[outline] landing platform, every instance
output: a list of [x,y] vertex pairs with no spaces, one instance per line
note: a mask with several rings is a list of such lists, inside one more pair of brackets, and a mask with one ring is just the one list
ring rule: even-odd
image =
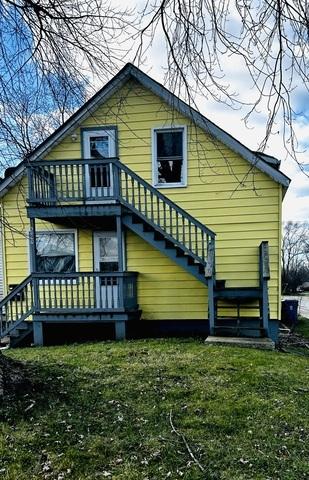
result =
[[269,338],[263,338],[241,337],[232,337],[212,336],[208,336],[205,341],[205,345],[223,345],[243,347],[255,348],[271,350],[275,350],[275,343]]

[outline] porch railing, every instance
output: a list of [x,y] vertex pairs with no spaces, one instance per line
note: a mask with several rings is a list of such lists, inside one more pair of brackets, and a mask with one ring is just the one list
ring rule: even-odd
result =
[[35,313],[70,313],[74,314],[85,313],[117,312],[124,309],[129,310],[137,309],[137,272],[116,272],[110,273],[88,272],[81,272],[77,273],[34,273],[29,276],[0,302],[0,337],[7,335],[23,321]]
[[78,160],[38,161],[28,166],[29,184],[29,203],[33,206],[49,205],[60,206],[67,204],[107,203],[112,200],[121,203],[152,226],[174,244],[180,247],[199,262],[206,266],[210,245],[214,245],[215,233],[188,213],[118,160],[114,159]]
[[33,282],[35,283],[34,294],[34,310],[41,312],[50,312],[54,313],[68,311],[87,311],[91,310],[92,312],[113,311],[123,309],[132,309],[137,308],[137,289],[136,284],[137,276],[137,272],[115,272],[111,273],[89,272],[80,272],[78,273],[71,273],[53,274],[49,273],[45,274],[37,273],[32,274]]

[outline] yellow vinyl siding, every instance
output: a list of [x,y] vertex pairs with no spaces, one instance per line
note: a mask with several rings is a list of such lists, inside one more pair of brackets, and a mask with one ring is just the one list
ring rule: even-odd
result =
[[[258,281],[258,247],[262,240],[269,240],[271,268],[270,295],[271,319],[280,316],[279,288],[280,284],[280,266],[279,261],[281,218],[281,186],[226,147],[195,126],[186,118],[169,107],[160,99],[134,81],[130,81],[118,92],[84,121],[80,127],[118,126],[119,159],[147,181],[152,182],[152,128],[186,125],[188,141],[188,186],[179,188],[163,188],[162,192],[206,225],[216,232],[216,257],[217,279],[227,279],[227,286],[256,286]],[[204,319],[207,315],[207,288],[162,254],[131,232],[127,232],[127,270],[139,271],[138,290],[138,300],[144,319]],[[14,255],[14,248],[6,237],[7,268],[15,283],[27,274],[26,241],[16,234],[16,247],[21,257],[21,268]],[[81,159],[81,131],[78,127],[75,131],[78,137],[74,143],[69,135],[48,153],[46,159]],[[78,231],[79,265],[81,271],[92,270],[92,232],[86,229]],[[4,197],[4,207],[9,213],[8,217],[18,230],[21,224],[16,206],[16,186]],[[19,210],[25,212],[24,198],[19,198]],[[23,222],[28,225],[25,213]]]

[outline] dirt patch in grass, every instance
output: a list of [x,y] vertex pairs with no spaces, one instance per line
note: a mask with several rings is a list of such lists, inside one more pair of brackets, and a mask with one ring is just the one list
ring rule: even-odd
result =
[[5,356],[0,352],[0,399],[8,395],[23,393],[26,391],[33,390],[35,384],[35,380],[32,375],[29,369],[21,362],[12,359]]
[[283,352],[291,353],[300,353],[304,355],[309,355],[309,320],[303,317],[299,317],[299,320],[297,325],[291,328],[284,325],[279,336],[279,350]]

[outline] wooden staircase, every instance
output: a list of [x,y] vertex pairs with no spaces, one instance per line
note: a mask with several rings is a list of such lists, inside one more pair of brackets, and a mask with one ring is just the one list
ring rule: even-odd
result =
[[[254,288],[232,288],[216,280],[215,263],[215,233],[123,164],[116,159],[103,159],[96,162],[96,170],[112,175],[107,194],[104,188],[98,189],[98,203],[101,209],[117,203],[121,210],[121,220],[123,225],[138,235],[208,287],[208,314],[210,335],[242,335],[246,332],[268,337],[268,293],[269,265],[268,242],[261,242],[259,255],[260,271],[259,285]],[[0,338],[11,336],[13,344],[31,333],[28,321],[38,312],[46,318],[56,312],[60,320],[69,316],[75,307],[76,315],[94,313],[101,319],[101,311],[89,296],[86,303],[84,294],[78,291],[79,285],[88,285],[88,291],[96,282],[95,276],[106,275],[90,272],[77,272],[72,274],[59,274],[59,289],[63,288],[64,301],[56,299],[57,274],[43,275],[35,273],[27,278],[0,303],[2,314],[0,325]],[[66,161],[57,161],[55,165],[47,161],[29,166],[30,198],[29,203],[37,208],[52,208],[54,217],[57,213],[57,208],[62,212],[64,202],[83,202],[83,208],[87,208],[87,199],[83,197],[85,190],[82,183],[76,186],[75,180],[83,179],[87,159],[76,161],[76,166],[71,159],[70,164],[71,168],[67,169]],[[119,300],[123,309],[127,308],[120,297],[106,314],[112,318],[119,310]],[[61,185],[61,196],[56,195],[61,182],[74,185],[70,191],[64,193]],[[256,316],[242,316],[242,307],[249,309],[254,307],[258,312]],[[221,315],[220,311],[226,307],[236,309],[236,316]],[[122,277],[127,272],[119,272],[120,278],[113,281],[122,286],[127,279]],[[136,297],[132,305],[128,305],[137,311]],[[136,291],[136,284],[132,285],[127,291]],[[71,170],[72,176],[69,183],[66,176]],[[96,199],[91,198],[91,210]],[[72,174],[79,168],[77,177]],[[72,303],[76,296],[77,304]],[[106,285],[112,280],[108,278]],[[106,273],[111,276],[116,274]],[[52,289],[54,294],[49,294]]]

